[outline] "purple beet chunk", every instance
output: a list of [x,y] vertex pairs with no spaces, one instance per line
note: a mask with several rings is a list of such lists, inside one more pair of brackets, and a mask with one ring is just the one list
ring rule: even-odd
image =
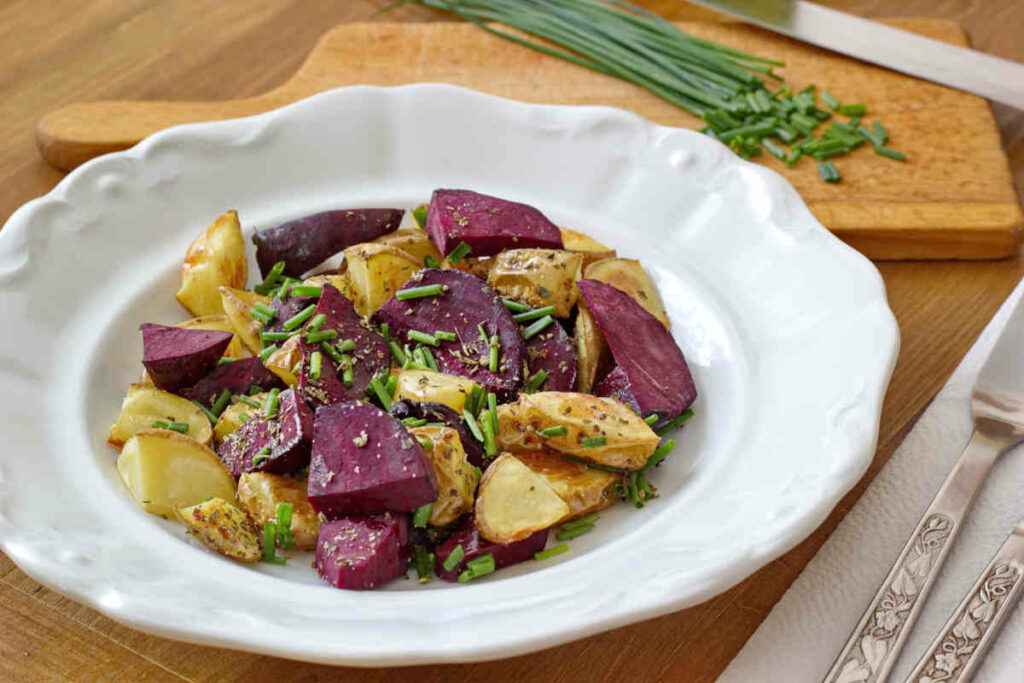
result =
[[[278,415],[272,419],[261,417],[251,419],[222,442],[216,453],[235,477],[245,472],[260,471],[282,474],[293,472],[309,464],[313,421],[313,411],[290,389],[281,394]],[[263,449],[270,447],[269,454]]]
[[[386,372],[390,365],[390,353],[384,338],[368,326],[355,310],[353,304],[331,285],[324,285],[314,316],[323,313],[326,319],[320,331],[335,330],[339,336],[331,343],[336,344],[344,340],[352,340],[355,345],[355,350],[347,353],[354,361],[352,383],[347,386],[342,383],[339,370],[328,354],[324,352],[319,344],[308,344],[304,339],[299,343],[303,356],[303,369],[299,379],[299,392],[314,406],[328,405],[339,402],[359,399],[364,396],[371,380],[378,373]],[[308,359],[311,353],[321,350],[322,366],[319,379],[314,380],[309,378],[308,372],[310,364]]]
[[174,392],[194,384],[205,376],[216,364],[231,341],[232,334],[227,332],[182,328],[146,323],[140,326],[144,349],[142,362],[155,385],[165,391]]
[[282,331],[284,323],[310,305],[316,303],[316,299],[305,297],[288,297],[285,301],[275,297],[272,303],[272,307],[275,312],[275,316],[268,329],[271,331]]
[[275,375],[265,368],[258,358],[250,357],[220,365],[193,386],[183,392],[184,397],[211,406],[224,389],[228,389],[232,394],[246,394],[253,385],[264,391],[273,388],[285,388],[283,382]]
[[595,386],[593,393],[597,396],[613,398],[627,405],[636,413],[641,414],[641,408],[631,388],[629,380],[624,370],[617,366]]
[[433,467],[418,443],[398,420],[374,406],[356,400],[319,408],[315,414],[312,453],[308,482],[308,494],[311,505],[318,511],[330,516],[353,514],[372,514],[389,511],[410,512],[436,499],[436,482]]
[[439,422],[450,428],[455,429],[459,434],[460,440],[469,462],[475,466],[485,469],[486,465],[484,446],[474,438],[460,415],[446,405],[435,403],[424,403],[406,400],[394,401],[389,410],[390,414],[400,420],[407,418],[418,418],[425,419],[429,422]]
[[354,209],[329,211],[310,215],[269,228],[257,231],[253,236],[253,241],[256,246],[256,257],[261,273],[265,277],[277,261],[285,261],[284,275],[299,277],[319,264],[350,246],[372,240],[397,229],[405,212],[400,209]]
[[[404,288],[437,284],[448,287],[442,295],[402,301],[392,297],[373,317],[377,324],[388,323],[392,336],[415,345],[408,337],[409,330],[417,330],[426,332],[445,331],[454,332],[459,338],[453,342],[442,341],[432,351],[441,372],[470,378],[486,389],[495,392],[501,400],[513,400],[522,380],[522,371],[525,354],[523,341],[518,326],[496,293],[480,279],[470,274],[456,270],[427,269],[417,272]],[[489,347],[480,339],[479,324],[483,324],[489,336],[497,333],[501,347],[499,371],[495,374],[488,370]]]
[[610,285],[592,280],[580,280],[577,284],[586,306],[606,340],[617,365],[622,372],[642,414],[658,413],[661,418],[672,418],[680,414],[693,403],[697,396],[695,384],[682,352],[664,326],[627,294]]
[[[475,526],[474,518],[469,517],[462,526],[440,545],[435,552],[435,573],[445,581],[456,582],[469,561],[486,554],[491,554],[494,558],[496,570],[532,559],[535,554],[545,548],[548,535],[548,529],[541,530],[521,540],[502,545],[491,542],[481,536]],[[444,562],[458,545],[463,547],[464,557],[451,571],[445,569]]]
[[528,341],[526,347],[527,364],[530,376],[543,369],[549,375],[541,388],[545,391],[573,391],[575,387],[577,371],[576,347],[573,341],[559,324],[554,324]]
[[353,590],[366,590],[378,587],[406,573],[408,561],[408,516],[385,513],[372,516],[347,516],[321,525],[317,544],[314,567],[319,575],[329,584],[340,589]]
[[446,256],[463,241],[471,248],[471,256],[490,256],[510,248],[534,248],[563,249],[560,229],[534,207],[467,190],[439,189],[434,191],[429,206],[425,229],[440,252]]

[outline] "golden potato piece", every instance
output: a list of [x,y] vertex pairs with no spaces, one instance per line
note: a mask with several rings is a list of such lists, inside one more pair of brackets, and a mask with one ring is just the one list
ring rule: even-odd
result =
[[619,475],[589,467],[581,463],[570,461],[556,454],[539,452],[515,454],[518,458],[532,470],[543,477],[570,508],[570,517],[574,518],[606,508],[615,503],[617,499],[613,492],[614,487],[623,479]]
[[606,283],[628,294],[669,329],[670,323],[661,298],[656,286],[639,261],[634,259],[608,258],[593,263],[586,268],[584,277]]
[[554,316],[568,317],[580,294],[575,283],[580,279],[583,259],[582,255],[560,250],[546,249],[510,249],[499,254],[494,258],[495,262],[488,275],[488,283],[503,296],[524,302],[535,307],[555,306]]
[[345,250],[346,273],[356,297],[352,299],[357,312],[364,316],[368,316],[375,312],[386,302],[409,280],[412,275],[423,267],[422,263],[407,253],[395,247],[376,243],[366,243],[353,246]]
[[422,402],[441,403],[461,414],[464,408],[465,400],[477,384],[471,380],[463,377],[427,370],[403,369],[398,372],[396,398]]
[[179,302],[195,316],[215,315],[224,313],[220,292],[220,287],[244,288],[248,277],[245,245],[237,213],[233,210],[221,215],[189,246],[181,269],[182,283],[176,295]]
[[491,269],[493,268],[496,262],[495,258],[488,256],[483,257],[468,257],[461,259],[456,265],[446,259],[442,263],[442,269],[454,269],[469,273],[478,277],[483,280],[487,280]]
[[546,479],[532,470],[516,457],[508,453],[502,453],[488,468],[482,478],[475,507],[475,520],[481,535],[492,542],[504,544],[522,539],[540,530],[551,527],[569,516],[570,508],[558,495]]
[[212,550],[229,558],[244,562],[258,562],[262,556],[257,528],[243,512],[231,503],[221,498],[216,497],[204,502],[179,509],[179,517],[191,534]]
[[132,495],[147,512],[171,518],[181,509],[215,497],[231,500],[235,498],[235,482],[213,451],[193,438],[166,430],[151,429],[139,431],[126,442],[117,460],[117,469]]
[[250,291],[225,287],[220,287],[220,293],[223,310],[235,333],[253,354],[259,354],[262,349],[260,334],[263,328],[262,324],[252,316],[251,311],[254,305],[261,303],[267,306],[271,306],[271,299]]
[[616,251],[581,232],[567,228],[560,228],[564,249],[571,252],[582,254],[584,268],[595,261],[616,256]]
[[340,291],[344,296],[350,300],[354,300],[355,294],[347,274],[343,273],[339,274],[324,274],[311,276],[302,282],[305,285],[321,287],[327,283]]
[[262,413],[262,404],[268,394],[264,393],[248,397],[252,402],[259,403],[260,407],[251,406],[242,401],[235,402],[225,408],[213,428],[214,437],[218,445],[255,415]]
[[270,355],[264,362],[264,366],[276,375],[288,386],[294,387],[299,380],[293,370],[302,358],[300,343],[300,337],[297,335],[290,338],[281,345],[279,349]]
[[211,315],[191,319],[177,324],[176,327],[187,329],[212,330],[232,333],[234,335],[223,355],[229,358],[244,358],[252,355],[245,346],[238,335],[226,315]]
[[267,522],[275,521],[277,516],[277,505],[282,502],[292,504],[293,508],[291,530],[296,548],[303,550],[313,550],[316,546],[321,520],[308,501],[306,479],[259,472],[242,473],[238,483],[238,501],[260,528]]
[[576,345],[577,365],[577,387],[580,392],[587,393],[593,390],[599,368],[611,364],[611,354],[603,335],[582,301],[580,301],[575,326],[574,336]]
[[[587,394],[567,392],[540,392],[520,395],[516,402],[498,406],[499,429],[498,447],[513,451],[536,450],[551,450],[612,467],[634,470],[642,467],[659,444],[660,439],[641,417],[620,402],[607,398],[600,398]],[[538,432],[553,427],[565,427],[566,434],[543,437]]]
[[410,433],[419,439],[429,441],[433,447],[423,450],[431,461],[436,476],[438,496],[433,505],[429,523],[434,526],[446,526],[473,509],[474,497],[480,476],[478,470],[469,463],[457,431],[451,428],[434,426],[423,426],[410,429]]
[[402,228],[394,232],[384,235],[374,240],[375,243],[396,248],[408,254],[422,267],[426,267],[427,256],[433,258],[439,265],[443,259],[436,247],[425,232],[418,228]]
[[122,447],[126,441],[139,431],[152,428],[155,421],[186,423],[189,427],[187,434],[202,444],[209,444],[212,434],[209,421],[201,410],[192,402],[179,396],[160,390],[151,384],[142,383],[131,385],[122,404],[121,411],[108,436],[108,443],[117,448]]

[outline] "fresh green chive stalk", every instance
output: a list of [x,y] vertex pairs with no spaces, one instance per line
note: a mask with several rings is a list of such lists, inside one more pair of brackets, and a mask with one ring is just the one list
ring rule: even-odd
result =
[[355,350],[356,346],[354,340],[350,339],[345,339],[337,343],[338,350],[343,353],[349,353]]
[[418,508],[417,508],[413,516],[413,526],[417,528],[426,528],[432,513],[433,503],[428,503]]
[[524,393],[534,393],[542,387],[548,378],[548,374],[546,370],[539,370],[528,378],[524,386]]
[[189,430],[189,424],[180,422],[156,420],[152,423],[151,427],[159,429],[171,430],[183,434],[187,434]]
[[439,330],[434,332],[433,336],[437,339],[441,341],[452,342],[457,341],[458,338],[456,333],[454,332],[442,330]]
[[563,424],[542,429],[537,432],[542,438],[550,438],[564,436],[567,434],[567,429]]
[[301,298],[319,298],[322,294],[322,287],[307,285],[293,285],[289,291],[290,296]]
[[312,344],[318,344],[322,342],[331,341],[335,340],[338,335],[337,331],[333,329],[329,329],[327,330],[320,330],[308,332],[305,336],[306,342]]
[[282,328],[286,331],[291,331],[296,330],[299,328],[314,315],[316,308],[316,304],[311,304],[284,322]]
[[657,423],[660,418],[656,412],[644,418],[644,422],[649,426],[652,426]]
[[268,343],[281,342],[286,341],[296,334],[298,332],[265,332],[267,331],[261,333],[260,338],[264,344]]
[[401,301],[440,296],[446,292],[448,288],[444,285],[434,284],[415,287],[399,290],[395,294],[395,298]]
[[513,300],[505,298],[503,301],[504,306],[510,311],[514,313],[523,313],[530,310],[529,306]]
[[431,255],[427,255],[424,259],[424,266],[427,268],[432,268],[434,269],[441,267],[440,261],[439,263],[436,258]]
[[485,439],[480,427],[474,415],[469,410],[463,410],[463,418],[467,425],[471,433],[476,440],[483,443]]
[[554,323],[554,318],[549,315],[547,315],[532,323],[522,331],[523,340],[528,340],[535,336],[544,330],[550,325]]
[[604,436],[594,436],[590,437],[584,437],[581,442],[581,445],[585,448],[593,448],[602,447],[607,444],[607,438]]
[[513,319],[518,323],[528,322],[553,314],[556,308],[552,305],[526,311],[524,312],[513,315]]
[[379,375],[372,377],[370,384],[370,388],[380,403],[384,410],[388,410],[391,406],[391,396],[387,390],[385,384],[381,379]]
[[674,431],[680,427],[686,422],[693,417],[694,413],[692,409],[688,409],[655,431],[660,437]]
[[439,345],[439,341],[432,335],[418,330],[410,330],[407,334],[407,338],[411,341],[435,347]]
[[322,314],[316,314],[310,321],[305,330],[310,333],[319,331],[327,319],[325,314],[321,313]]
[[263,413],[266,418],[273,418],[277,416],[280,402],[280,390],[276,388],[270,389],[270,391],[263,405]]
[[403,425],[409,428],[414,428],[423,426],[427,424],[427,420],[423,418],[409,417],[402,420]]
[[199,408],[207,418],[210,423],[215,425],[218,420],[218,416],[213,414],[210,409],[199,401],[192,401]]
[[451,264],[457,264],[471,253],[471,248],[465,241],[461,242],[448,254],[447,259]]
[[464,547],[460,544],[455,547],[444,561],[442,564],[444,570],[450,572],[459,566],[465,555]]
[[223,412],[225,408],[229,405],[231,398],[231,391],[228,389],[223,389],[214,402],[210,409],[211,413],[219,418],[219,417]]
[[826,183],[837,183],[841,180],[841,176],[838,170],[831,161],[818,161],[818,167],[819,175]]
[[388,343],[389,348],[392,355],[398,365],[404,365],[407,361],[407,357],[398,343],[391,339]]
[[314,351],[310,356],[310,363],[307,375],[310,380],[315,381],[320,379],[322,367],[322,355],[320,351]]
[[295,544],[291,530],[291,524],[294,508],[291,503],[283,502],[279,502],[276,508],[276,519],[277,541],[283,549],[290,549]]
[[538,561],[543,561],[562,554],[567,553],[570,549],[569,545],[565,543],[561,543],[557,545],[538,552],[534,554],[534,559]]
[[428,205],[420,205],[412,210],[412,214],[416,222],[421,229],[425,229],[428,210]]
[[418,346],[417,348],[422,354],[423,359],[427,367],[435,372],[439,372],[439,367],[433,354],[429,348],[424,346]]
[[237,395],[233,397],[236,402],[244,404],[255,409],[259,409],[263,406],[260,403],[244,395]]
[[277,352],[279,348],[276,344],[272,344],[263,348],[260,353],[259,358],[261,362],[266,363],[270,356]]
[[475,558],[467,563],[466,568],[457,578],[461,584],[492,573],[496,570],[496,564],[492,554],[489,553]]
[[278,286],[286,266],[285,261],[280,261],[275,263],[263,281],[254,287],[254,291],[262,295],[268,295]]
[[500,343],[498,335],[495,335],[490,338],[489,347],[489,357],[488,368],[490,372],[494,373],[498,372],[500,360]]

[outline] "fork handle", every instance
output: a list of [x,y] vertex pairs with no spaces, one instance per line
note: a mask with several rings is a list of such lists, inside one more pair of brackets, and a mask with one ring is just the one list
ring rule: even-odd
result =
[[989,647],[1024,591],[1024,521],[1016,528],[943,627],[908,679],[906,683],[924,683],[928,681],[948,683],[965,683],[972,678]]
[[924,514],[918,525],[822,683],[880,683],[887,681],[893,667],[970,507],[999,454],[1008,445],[1004,440],[987,436],[976,429],[961,456]]

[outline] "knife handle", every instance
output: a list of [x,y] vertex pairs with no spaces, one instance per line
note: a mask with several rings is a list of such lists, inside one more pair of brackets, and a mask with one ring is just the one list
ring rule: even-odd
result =
[[888,680],[891,671],[972,503],[997,458],[1007,445],[1006,440],[988,436],[976,428],[968,444],[928,508],[822,683],[881,683]]
[[948,683],[965,683],[973,677],[985,654],[1024,591],[1024,521],[1018,525],[936,637],[908,679],[906,683],[925,683],[929,681]]

